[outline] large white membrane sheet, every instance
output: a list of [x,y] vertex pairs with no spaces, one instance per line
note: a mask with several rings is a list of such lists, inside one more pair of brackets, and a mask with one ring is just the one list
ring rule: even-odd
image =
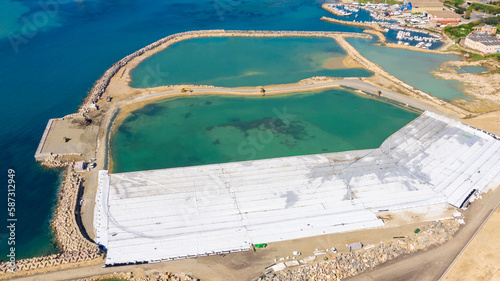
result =
[[374,213],[450,203],[458,208],[473,190],[482,190],[500,171],[500,141],[485,133],[434,113],[426,112],[385,141],[379,149],[209,165],[107,175],[107,171],[100,171],[95,214],[96,241],[107,248],[107,265],[136,262],[149,262],[247,250],[255,243],[266,243],[383,226]]

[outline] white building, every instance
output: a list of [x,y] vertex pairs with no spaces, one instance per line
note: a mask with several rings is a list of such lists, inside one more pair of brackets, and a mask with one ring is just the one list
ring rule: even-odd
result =
[[477,50],[485,54],[493,54],[500,53],[500,41],[499,37],[482,34],[471,34],[466,37],[464,44],[465,46],[475,50]]

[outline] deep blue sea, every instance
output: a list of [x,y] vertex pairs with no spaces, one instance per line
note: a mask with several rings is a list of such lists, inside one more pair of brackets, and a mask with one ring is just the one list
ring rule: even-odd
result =
[[[7,226],[7,169],[15,169],[16,173],[16,258],[20,259],[57,252],[53,244],[50,223],[60,181],[60,172],[43,170],[35,161],[33,155],[49,118],[60,117],[75,112],[94,82],[116,61],[142,47],[168,35],[183,31],[203,29],[316,30],[362,31],[361,29],[321,22],[319,18],[329,14],[321,8],[322,1],[293,0],[283,1],[259,0],[199,0],[195,1],[163,0],[138,1],[130,0],[114,1],[110,0],[1,0],[0,5],[0,90],[4,104],[1,116],[3,127],[0,131],[1,165],[0,173],[5,176],[0,194],[1,219]],[[0,227],[0,259],[7,260],[8,248],[8,233],[6,227]]]

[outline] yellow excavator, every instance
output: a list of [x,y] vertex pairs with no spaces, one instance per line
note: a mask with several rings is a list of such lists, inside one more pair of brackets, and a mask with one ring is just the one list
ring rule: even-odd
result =
[[187,92],[192,92],[194,91],[190,88],[182,88],[181,91],[182,93]]

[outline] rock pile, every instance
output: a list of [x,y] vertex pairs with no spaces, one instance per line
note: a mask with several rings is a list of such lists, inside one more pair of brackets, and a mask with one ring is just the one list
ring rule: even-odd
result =
[[53,154],[43,160],[42,165],[43,165],[49,168],[58,168],[65,167],[69,166],[71,162],[67,161],[64,160],[60,155],[56,154]]
[[82,234],[75,220],[75,211],[78,200],[77,196],[79,191],[82,186],[83,181],[79,174],[74,169],[74,163],[71,163],[67,170],[64,183],[61,187],[58,204],[52,224],[58,244],[64,252],[99,252],[98,246],[86,239]]
[[395,240],[387,243],[381,243],[377,246],[360,252],[340,253],[332,261],[324,261],[311,265],[283,271],[275,273],[269,273],[260,280],[273,281],[289,281],[318,280],[339,280],[353,276],[387,261],[395,258],[403,254],[409,254],[436,244],[441,244],[452,238],[452,237],[459,227],[459,223],[453,220],[449,221],[435,222],[424,228],[414,237]]
[[79,279],[74,281],[93,281],[113,279],[123,279],[129,281],[193,281],[199,279],[194,279],[188,275],[183,273],[179,274],[168,273],[170,272],[162,273],[156,272],[140,276],[136,276],[131,272],[126,273],[117,273],[100,276],[93,277],[84,279]]

